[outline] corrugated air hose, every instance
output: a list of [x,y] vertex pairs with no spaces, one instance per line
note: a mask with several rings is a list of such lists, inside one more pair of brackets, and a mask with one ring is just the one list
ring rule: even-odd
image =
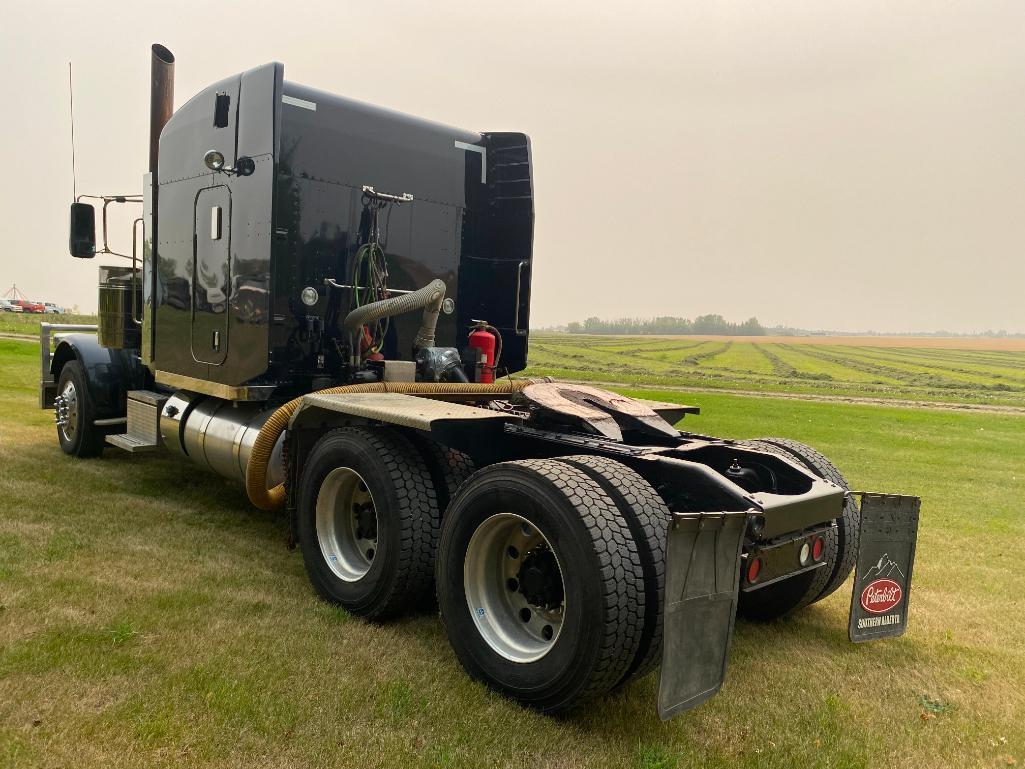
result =
[[425,286],[410,293],[385,299],[358,307],[350,312],[343,321],[343,328],[350,332],[363,326],[390,317],[400,315],[419,309],[424,309],[423,319],[414,341],[414,349],[435,346],[435,330],[446,291],[446,286],[443,280],[435,279]]
[[[277,510],[284,507],[287,495],[284,482],[271,489],[267,489],[267,468],[273,448],[303,400],[301,396],[286,403],[275,411],[263,425],[254,443],[246,470],[246,490],[250,501],[261,510]],[[513,394],[534,383],[551,380],[541,379],[506,380],[490,384],[410,382],[381,382],[340,386],[317,391],[318,394],[375,393],[395,393],[415,395],[494,395]]]

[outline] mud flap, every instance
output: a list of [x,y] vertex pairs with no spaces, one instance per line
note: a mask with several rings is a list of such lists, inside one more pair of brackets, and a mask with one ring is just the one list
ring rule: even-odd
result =
[[850,611],[849,636],[851,641],[858,642],[902,635],[906,629],[911,577],[915,554],[920,506],[920,498],[914,497],[860,492],[861,504],[860,544]]
[[740,555],[748,513],[727,513],[675,514],[668,535],[667,550],[663,653],[658,694],[658,713],[663,720],[700,704],[718,692],[723,683],[736,614],[739,588]]

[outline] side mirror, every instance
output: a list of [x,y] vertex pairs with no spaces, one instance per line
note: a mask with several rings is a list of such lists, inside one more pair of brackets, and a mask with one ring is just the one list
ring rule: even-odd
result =
[[69,251],[72,256],[78,258],[94,258],[96,249],[95,230],[95,209],[91,204],[79,202],[71,203],[70,212],[70,224]]

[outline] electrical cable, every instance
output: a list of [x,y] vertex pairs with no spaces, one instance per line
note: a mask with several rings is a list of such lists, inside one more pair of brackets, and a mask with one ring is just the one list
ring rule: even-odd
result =
[[[370,213],[366,242],[358,249],[353,261],[352,279],[351,310],[388,298],[389,294],[387,286],[388,274],[386,256],[381,244],[379,212],[388,205],[388,201],[364,195],[363,202],[366,211]],[[357,347],[353,349],[353,358],[361,358],[364,351],[370,354],[380,353],[390,326],[390,317],[385,317],[364,328],[358,335]],[[390,221],[390,207],[386,221],[386,229]]]

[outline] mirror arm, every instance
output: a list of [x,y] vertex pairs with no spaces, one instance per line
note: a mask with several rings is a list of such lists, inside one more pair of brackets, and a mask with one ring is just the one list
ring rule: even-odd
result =
[[108,244],[108,223],[107,210],[111,201],[106,199],[105,198],[102,208],[102,227],[103,247],[102,252],[109,252],[110,250]]
[[[84,199],[90,199],[103,201],[102,212],[102,248],[96,251],[94,255],[110,255],[133,260],[133,267],[135,259],[135,245],[133,241],[133,254],[130,255],[112,251],[109,247],[108,240],[108,225],[107,208],[112,203],[143,203],[142,195],[96,195],[80,194],[75,197],[75,202],[80,202]],[[133,222],[133,240],[135,236],[135,226]]]
[[136,194],[124,195],[98,195],[80,194],[75,197],[75,202],[80,202],[84,199],[88,199],[99,200],[122,203],[142,203],[143,199],[141,195]]
[[139,277],[138,273],[137,258],[137,246],[138,238],[137,231],[140,224],[144,224],[144,219],[141,217],[134,220],[132,228],[132,273],[131,306],[131,315],[134,325],[142,326],[142,318],[137,315],[136,297],[137,295],[136,284]]

